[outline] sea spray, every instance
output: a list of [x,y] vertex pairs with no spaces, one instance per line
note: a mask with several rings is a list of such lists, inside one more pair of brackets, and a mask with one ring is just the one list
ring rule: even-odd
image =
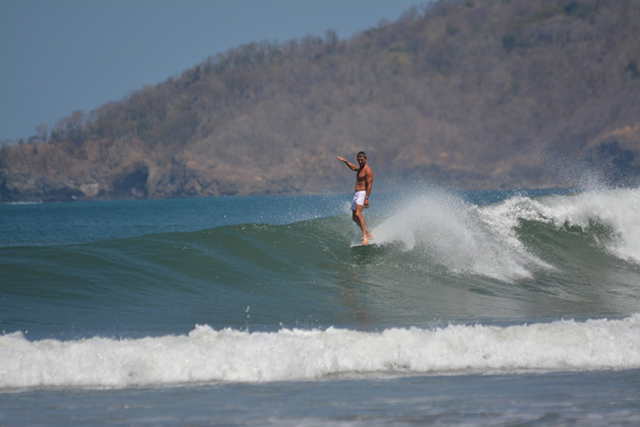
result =
[[402,210],[384,221],[374,229],[378,244],[399,244],[405,251],[419,251],[424,255],[425,259],[444,266],[456,273],[480,275],[506,281],[532,277],[532,270],[552,267],[527,251],[515,234],[512,223],[504,223],[484,214],[483,208],[466,202],[459,197],[445,192],[431,192],[418,197],[404,205]]
[[523,220],[551,224],[559,230],[579,229],[584,232],[592,231],[591,236],[596,244],[615,256],[624,260],[640,264],[640,189],[597,190],[571,195],[552,195],[534,199],[527,197],[513,197],[499,203],[481,208],[483,216],[494,224],[497,229],[501,228],[515,230]]

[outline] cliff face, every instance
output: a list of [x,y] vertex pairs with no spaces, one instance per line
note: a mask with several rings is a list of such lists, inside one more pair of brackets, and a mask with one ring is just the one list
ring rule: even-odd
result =
[[423,180],[463,188],[543,187],[576,185],[587,175],[608,183],[637,185],[640,170],[640,2],[633,0],[606,1],[602,0],[444,0],[407,11],[400,21],[374,28],[342,42],[329,30],[325,39],[310,37],[281,44],[249,44],[219,55],[157,86],[148,86],[117,103],[108,103],[87,115],[79,112],[62,120],[51,130],[44,128],[26,144],[4,147],[0,152],[0,201],[312,193],[344,189],[344,171],[334,155],[353,156],[361,149],[367,151],[379,185],[402,179]]

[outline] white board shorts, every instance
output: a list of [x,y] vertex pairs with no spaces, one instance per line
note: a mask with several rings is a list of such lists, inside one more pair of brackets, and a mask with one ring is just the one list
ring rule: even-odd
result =
[[352,211],[356,211],[357,205],[363,206],[364,204],[365,199],[366,195],[366,191],[357,191],[354,195],[353,200],[351,205],[351,209]]

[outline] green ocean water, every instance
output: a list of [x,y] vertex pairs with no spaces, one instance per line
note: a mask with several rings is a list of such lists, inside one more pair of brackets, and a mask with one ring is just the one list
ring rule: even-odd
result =
[[[266,197],[0,205],[0,390],[11,404],[0,411],[0,422],[16,425],[31,419],[20,411],[30,405],[49,407],[54,424],[103,415],[110,405],[147,405],[152,411],[113,410],[125,422],[154,424],[152,413],[160,420],[199,419],[197,407],[166,413],[172,394],[195,404],[208,395],[226,409],[236,401],[253,402],[265,390],[284,396],[298,394],[326,403],[320,408],[281,401],[261,410],[276,424],[335,423],[387,424],[402,420],[401,412],[411,420],[476,422],[485,400],[458,401],[455,396],[478,387],[501,394],[500,383],[539,403],[540,411],[520,405],[521,418],[505,403],[491,402],[490,422],[526,422],[552,415],[559,424],[615,416],[623,425],[639,421],[637,400],[615,399],[599,410],[584,403],[609,396],[619,377],[639,383],[640,351],[640,191],[632,188],[574,192],[466,193],[426,190],[420,195],[386,194],[374,199],[366,215],[375,238],[370,247],[352,247],[359,235],[349,217],[349,196]],[[272,424],[257,412],[214,411],[203,407],[199,415],[218,423]],[[372,392],[388,410],[378,413],[343,388]],[[558,395],[566,392],[567,382],[587,389],[567,395],[567,408],[559,409],[542,390]],[[449,410],[421,401],[420,393],[432,395],[436,381]],[[67,394],[87,404],[76,410],[64,410]],[[410,387],[416,394],[408,397],[401,388]],[[628,394],[629,381],[619,385]]]

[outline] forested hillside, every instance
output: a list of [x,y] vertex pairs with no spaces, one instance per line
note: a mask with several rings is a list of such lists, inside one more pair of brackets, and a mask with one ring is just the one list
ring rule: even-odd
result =
[[0,197],[1,201],[313,193],[350,190],[352,175],[334,158],[337,154],[352,159],[359,150],[367,151],[379,188],[408,178],[460,188],[494,188],[574,186],[587,175],[614,185],[637,185],[640,174],[640,0],[444,0],[409,9],[397,23],[385,22],[346,41],[329,29],[323,38],[311,36],[282,43],[255,42],[218,55],[156,86],[149,86],[88,113],[76,112],[50,129],[40,125],[37,135],[18,145],[3,147],[0,152]]

